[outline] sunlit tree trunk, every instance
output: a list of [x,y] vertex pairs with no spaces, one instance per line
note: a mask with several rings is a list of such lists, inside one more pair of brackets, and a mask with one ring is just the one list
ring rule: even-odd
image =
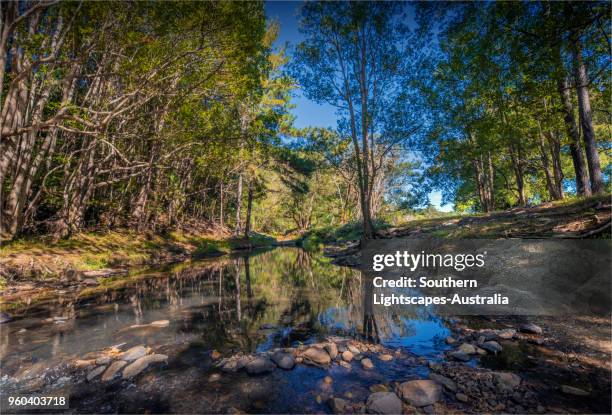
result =
[[587,196],[591,194],[591,190],[587,174],[578,128],[575,120],[573,106],[571,100],[568,83],[566,79],[557,81],[558,90],[563,104],[564,119],[568,136],[570,141],[569,146],[574,168],[576,179],[576,190],[578,195]]
[[573,46],[574,59],[575,79],[578,98],[579,116],[586,152],[586,156],[592,193],[600,193],[604,191],[604,187],[594,128],[593,127],[590,99],[588,88],[589,82],[587,71],[582,55],[582,50],[579,39],[575,39]]

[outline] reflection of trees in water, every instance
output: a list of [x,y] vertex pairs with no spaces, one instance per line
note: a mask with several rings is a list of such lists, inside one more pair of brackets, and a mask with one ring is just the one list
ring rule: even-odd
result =
[[362,335],[368,340],[378,343],[380,341],[373,304],[373,286],[372,281],[366,278],[362,278],[363,295],[362,299],[363,309],[363,324]]
[[218,258],[213,261],[180,265],[171,270],[117,281],[118,285],[112,288],[100,289],[89,297],[63,303],[61,311],[55,311],[53,315],[64,315],[64,311],[82,315],[113,312],[115,305],[124,304],[120,309],[128,309],[134,317],[134,324],[149,323],[153,318],[146,316],[150,310],[160,310],[168,319],[181,323],[173,325],[181,332],[198,335],[203,342],[214,347],[232,345],[243,350],[253,350],[272,332],[260,331],[261,324],[270,323],[294,329],[286,338],[275,338],[280,343],[302,340],[317,331],[326,332],[328,327],[326,319],[330,318],[348,331],[376,341],[406,329],[399,317],[407,312],[391,307],[375,307],[372,302],[372,284],[357,270],[331,265],[326,258],[295,248],[282,248],[253,255]]

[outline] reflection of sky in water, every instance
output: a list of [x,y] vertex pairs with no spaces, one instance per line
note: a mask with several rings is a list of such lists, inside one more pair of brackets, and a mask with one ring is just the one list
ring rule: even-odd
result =
[[[384,318],[378,317],[379,333],[382,343],[387,346],[404,348],[415,354],[426,357],[433,357],[446,348],[444,340],[450,333],[441,320],[423,310],[418,310],[417,317],[397,316],[393,318]],[[334,307],[327,310],[319,316],[319,323],[332,332],[356,333],[360,330],[350,319],[349,313],[347,308]]]

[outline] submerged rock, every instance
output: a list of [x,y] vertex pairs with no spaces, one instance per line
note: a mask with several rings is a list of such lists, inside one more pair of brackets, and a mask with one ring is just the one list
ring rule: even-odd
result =
[[152,363],[163,362],[167,360],[167,356],[160,354],[152,354],[150,355],[144,356],[138,359],[125,368],[123,372],[123,379],[128,379],[133,377],[139,374],[145,369]]
[[271,360],[279,367],[286,370],[292,370],[296,363],[295,359],[292,354],[280,351],[274,352],[271,357]]
[[526,324],[525,324],[520,327],[520,331],[533,334],[541,335],[543,332],[542,328],[532,323],[528,323]]
[[324,350],[319,348],[313,347],[309,347],[302,355],[304,359],[304,363],[318,365],[328,365],[331,361],[329,354]]
[[393,356],[390,354],[381,354],[378,358],[382,361],[389,361],[393,360]]
[[402,383],[399,387],[403,399],[413,406],[420,407],[431,405],[441,399],[442,393],[442,388],[439,384],[432,380],[414,380]]
[[445,340],[446,344],[451,345],[456,343],[457,342],[456,339],[450,336],[447,336]]
[[266,357],[261,356],[257,356],[246,365],[246,372],[252,375],[257,375],[265,373],[272,372],[276,367],[272,361]]
[[370,358],[365,358],[361,360],[361,362],[362,368],[367,370],[375,368]]
[[366,411],[370,414],[398,414],[402,413],[402,402],[394,392],[376,392],[369,396],[366,403]]

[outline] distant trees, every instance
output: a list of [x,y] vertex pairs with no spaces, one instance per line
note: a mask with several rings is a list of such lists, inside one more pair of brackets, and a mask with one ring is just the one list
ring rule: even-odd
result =
[[[446,188],[448,197],[454,194],[456,205],[486,211],[513,206],[523,206],[534,201],[562,199],[566,190],[572,190],[564,178],[575,177],[575,193],[585,195],[605,191],[602,166],[609,166],[609,159],[604,150],[609,147],[610,104],[609,49],[609,3],[539,2],[523,3],[480,3],[457,5],[443,10],[435,5],[417,6],[417,21],[432,33],[436,30],[440,48],[431,56],[430,69],[433,76],[421,79],[422,91],[428,98],[432,114],[427,135],[422,142],[424,153],[429,155],[431,177],[438,187]],[[435,14],[437,25],[429,26]],[[602,108],[595,113],[592,107]]]

